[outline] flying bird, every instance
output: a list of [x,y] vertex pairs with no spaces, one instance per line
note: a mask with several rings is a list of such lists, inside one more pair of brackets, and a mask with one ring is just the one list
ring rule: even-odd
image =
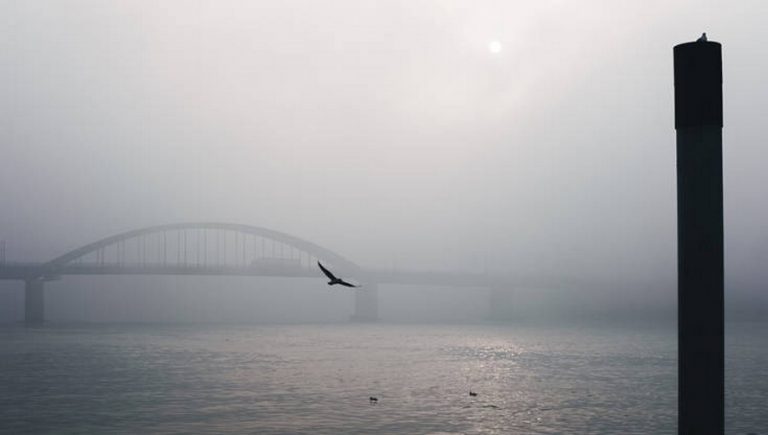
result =
[[337,277],[331,272],[327,269],[318,261],[318,265],[322,272],[331,280],[327,284],[330,286],[337,284],[348,287],[355,288],[359,287],[359,286],[347,282]]
[[707,42],[707,38],[706,33],[705,31],[702,35],[696,42]]

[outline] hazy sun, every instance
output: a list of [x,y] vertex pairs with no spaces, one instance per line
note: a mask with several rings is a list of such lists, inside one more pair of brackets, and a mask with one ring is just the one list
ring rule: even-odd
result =
[[491,53],[499,53],[502,49],[502,45],[500,41],[494,40],[495,41],[491,41],[488,45],[488,48]]

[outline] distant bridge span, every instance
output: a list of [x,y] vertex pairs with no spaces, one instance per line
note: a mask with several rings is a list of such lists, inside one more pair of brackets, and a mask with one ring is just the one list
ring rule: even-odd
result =
[[227,223],[204,222],[160,225],[133,230],[107,237],[68,252],[45,263],[0,264],[0,279],[25,280],[25,318],[28,323],[40,323],[44,321],[44,282],[68,275],[208,275],[325,278],[317,272],[316,261],[323,261],[342,274],[357,279],[366,285],[355,291],[355,311],[352,318],[356,320],[374,320],[378,318],[378,283],[483,287],[498,285],[500,280],[493,280],[483,274],[444,272],[398,271],[365,269],[331,250],[303,239],[281,232],[255,226]]
[[[211,260],[220,265],[223,256],[226,263],[227,249],[227,232],[240,236],[240,241],[235,237],[234,255],[242,254],[242,258],[247,258],[248,254],[255,255],[256,248],[253,244],[260,238],[260,242],[272,241],[273,257],[267,257],[264,249],[261,258],[294,258],[285,254],[284,247],[289,246],[314,257],[351,270],[359,270],[358,266],[334,252],[309,241],[280,232],[260,227],[240,224],[204,222],[202,223],[180,223],[155,226],[129,231],[94,242],[60,256],[43,265],[45,269],[55,272],[90,254],[103,255],[106,248],[113,246],[118,250],[121,244],[131,240],[136,240],[138,244],[137,258],[141,264],[146,264],[146,237],[157,236],[161,251],[154,253],[161,256],[163,266],[173,262],[169,255],[176,252],[176,266],[194,266],[208,265],[208,253],[217,255]],[[274,256],[275,246],[280,246],[281,255]],[[251,251],[247,246],[249,241],[247,236],[251,236]],[[209,241],[209,232],[214,232],[213,239]],[[188,254],[194,249],[194,258]],[[172,236],[176,236],[176,240],[169,240]]]

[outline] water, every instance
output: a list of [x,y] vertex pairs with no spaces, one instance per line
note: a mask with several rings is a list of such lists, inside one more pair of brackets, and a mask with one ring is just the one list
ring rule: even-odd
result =
[[[111,325],[0,329],[0,432],[9,434],[164,433],[316,433],[335,434],[380,433],[629,434],[671,434],[676,432],[676,346],[674,329],[650,328],[539,328],[504,325],[452,325],[326,324],[322,325],[159,326]],[[768,388],[766,324],[731,326],[727,338],[727,433],[766,433],[768,414],[763,397]],[[370,395],[380,398],[377,405],[368,404]],[[468,390],[478,391],[478,397],[469,397]]]

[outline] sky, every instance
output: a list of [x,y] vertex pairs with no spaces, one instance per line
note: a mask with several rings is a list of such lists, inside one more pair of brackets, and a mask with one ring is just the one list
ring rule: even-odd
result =
[[767,301],[768,211],[762,186],[766,186],[764,113],[768,113],[768,31],[764,24],[768,5],[759,1],[346,1],[0,1],[0,240],[5,240],[8,261],[45,261],[102,237],[149,225],[195,221],[235,222],[278,230],[318,243],[364,266],[427,269],[489,270],[627,283],[611,297],[674,301],[676,268],[675,138],[673,112],[672,46],[697,39],[703,33],[723,44],[726,271],[729,293]]

